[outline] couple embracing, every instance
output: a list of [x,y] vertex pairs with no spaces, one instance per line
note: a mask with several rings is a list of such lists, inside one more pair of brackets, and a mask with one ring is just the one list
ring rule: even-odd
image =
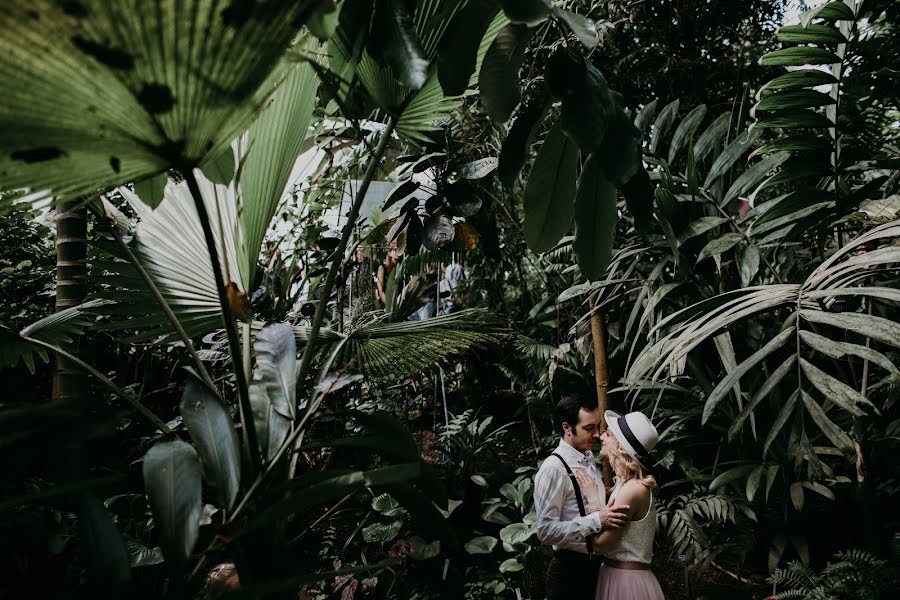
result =
[[[601,415],[595,399],[566,395],[557,404],[554,419],[562,438],[558,447],[542,464],[535,478],[536,534],[542,543],[553,546],[554,552],[547,571],[548,600],[660,600],[664,598],[660,585],[650,569],[653,543],[657,525],[653,494],[656,483],[645,467],[648,454],[657,443],[658,433],[645,414],[635,412],[622,416],[608,410],[605,414],[608,431],[601,433]],[[591,451],[598,442],[616,477],[616,483],[608,495]]]

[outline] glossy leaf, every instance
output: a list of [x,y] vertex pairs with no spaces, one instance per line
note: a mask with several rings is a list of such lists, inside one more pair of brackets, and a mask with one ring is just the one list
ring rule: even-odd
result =
[[577,262],[584,276],[590,281],[599,280],[604,274],[608,266],[612,252],[617,218],[617,197],[616,188],[597,164],[597,158],[593,155],[585,164],[578,185],[575,201],[575,237],[573,245]]
[[497,122],[506,122],[521,99],[520,83],[518,73],[524,57],[525,50],[535,31],[523,25],[513,23],[506,26],[499,32],[488,50],[482,63],[479,75],[479,89],[481,102],[487,113]]
[[754,244],[750,244],[742,249],[739,258],[740,271],[742,286],[745,287],[749,286],[759,269],[761,258],[759,248]]
[[486,157],[460,166],[455,169],[454,173],[458,176],[464,179],[479,179],[483,178],[494,171],[498,165],[498,159],[494,157]]
[[811,110],[796,110],[779,112],[768,115],[758,120],[755,125],[756,128],[783,128],[787,129],[814,128],[826,128],[833,127],[834,123],[825,116]]
[[184,568],[197,540],[201,511],[202,470],[199,457],[193,447],[177,438],[158,442],[145,454],[143,462],[143,478],[154,520],[166,561],[173,572],[179,572]]
[[185,424],[199,452],[207,479],[214,483],[220,499],[221,506],[227,510],[231,509],[239,490],[241,461],[238,438],[231,416],[219,398],[194,376],[189,376],[185,386],[180,405],[180,410]]
[[[787,401],[783,404],[774,421],[764,442],[762,455],[764,459],[771,445],[777,438],[784,426],[793,414],[800,399],[800,390],[796,388]],[[767,484],[767,495],[769,486],[771,484]]]
[[536,252],[548,252],[570,228],[575,211],[575,190],[578,153],[577,147],[563,132],[558,122],[547,136],[539,150],[527,182],[523,203],[524,215],[524,235],[529,248]]
[[498,542],[497,538],[490,536],[481,536],[474,538],[465,544],[464,548],[468,554],[475,555],[483,555],[490,554],[496,546]]
[[635,126],[643,133],[646,133],[647,128],[651,125],[653,119],[656,113],[656,108],[658,103],[658,99],[655,99],[648,103],[638,112],[634,122]]
[[431,250],[445,246],[453,241],[455,234],[455,228],[451,219],[444,215],[436,215],[427,219],[424,224],[423,237],[423,244],[425,248]]
[[293,329],[286,323],[279,323],[266,326],[256,336],[254,346],[256,365],[249,388],[250,401],[253,413],[253,424],[256,429],[262,455],[267,459],[271,459],[280,447],[288,434],[296,413],[297,352]]
[[706,216],[708,217],[702,217],[690,223],[678,236],[679,245],[686,241],[711,230],[731,220],[725,217]]
[[759,136],[760,132],[756,130],[753,130],[739,134],[716,158],[711,166],[703,185],[706,188],[710,188],[715,181],[727,173],[745,153],[752,149],[753,144]]
[[751,154],[749,158],[753,158],[759,155],[764,155],[779,152],[789,152],[800,155],[809,155],[809,153],[817,153],[821,155],[832,151],[831,142],[824,137],[809,133],[805,133],[779,139],[767,143],[760,147]]
[[821,48],[810,46],[802,46],[782,49],[771,52],[765,55],[759,59],[759,64],[763,66],[792,66],[815,65],[827,65],[841,62],[841,58],[832,52]]
[[418,90],[423,87],[428,77],[429,62],[418,36],[411,12],[413,5],[403,0],[376,0],[373,28],[367,46],[372,56],[386,64],[400,83],[412,90]]
[[526,102],[513,122],[503,143],[499,159],[498,173],[501,183],[507,187],[511,187],[515,182],[530,152],[532,143],[549,106],[549,99],[541,95]]
[[777,110],[820,107],[835,104],[836,100],[829,95],[818,91],[807,89],[795,89],[765,96],[755,107],[755,111],[762,112]]
[[714,491],[723,487],[726,485],[741,479],[755,469],[754,465],[739,465],[725,471],[719,475],[711,482],[709,487],[710,491]]
[[771,80],[762,87],[761,92],[768,91],[813,87],[838,83],[838,80],[829,72],[816,69],[801,69],[799,70],[790,71]]
[[[228,186],[233,180],[235,175],[235,163],[234,150],[229,146],[219,157],[212,161],[202,168],[204,175],[215,184]],[[159,198],[162,199],[162,190],[159,190]]]
[[[573,50],[569,52],[556,52],[553,56],[565,55],[572,69],[571,76],[576,80],[566,83],[572,87],[564,93],[560,118],[560,124],[564,132],[577,143],[582,152],[586,154],[597,151],[609,152],[601,145],[607,142],[606,137],[609,128],[614,125],[618,132],[613,134],[625,138],[636,137],[639,141],[640,133],[628,123],[621,122],[626,119],[622,113],[622,98],[610,90],[606,81],[601,72],[578,51]],[[559,71],[558,77],[568,80],[570,76],[566,67],[548,62],[545,77],[550,77],[552,71]],[[627,146],[631,156],[631,139],[622,139],[621,143]],[[617,137],[612,137],[608,143],[614,145]],[[583,78],[578,80],[579,75],[583,72]],[[630,134],[630,129],[634,129],[635,134]]]
[[134,184],[135,193],[142,202],[152,209],[157,208],[163,200],[165,188],[168,182],[168,178],[167,173],[161,173],[145,179]]
[[806,11],[801,16],[801,24],[808,27],[812,20],[819,18],[829,20],[846,20],[850,21],[855,20],[853,11],[847,3],[841,0],[833,0],[832,2],[826,3]]
[[753,470],[747,480],[746,491],[746,497],[749,502],[753,502],[760,484],[765,467],[762,464]]
[[372,543],[386,543],[396,538],[403,526],[403,522],[399,520],[395,520],[386,524],[376,523],[363,528],[362,533],[364,541]]
[[437,50],[437,61],[438,77],[444,93],[449,96],[460,95],[466,90],[476,67],[478,49],[488,27],[499,10],[495,0],[469,0],[453,19],[440,41]]
[[552,7],[550,0],[501,0],[501,6],[508,19],[512,22],[526,25],[532,27],[538,25],[547,19],[550,15]]
[[886,318],[870,315],[846,312],[842,313],[834,313],[810,310],[800,310],[800,316],[806,321],[834,326],[844,330],[851,331],[895,347],[900,347],[900,324]]
[[822,408],[811,396],[801,389],[799,394],[802,398],[804,406],[815,424],[819,429],[831,442],[835,447],[841,450],[848,455],[854,453],[853,443],[849,436],[836,424],[830,419]]
[[814,349],[833,358],[839,359],[849,355],[854,355],[878,365],[892,374],[900,375],[900,371],[888,357],[870,347],[831,339],[813,332],[801,329],[800,334],[802,341]]
[[734,200],[742,197],[750,190],[756,186],[774,170],[779,167],[792,156],[787,152],[780,152],[768,156],[752,165],[752,166],[741,173],[734,181],[722,199],[720,205],[724,207]]
[[730,125],[730,113],[723,113],[716,118],[704,131],[697,140],[694,146],[694,150],[695,160],[698,162],[702,161],[724,140]]

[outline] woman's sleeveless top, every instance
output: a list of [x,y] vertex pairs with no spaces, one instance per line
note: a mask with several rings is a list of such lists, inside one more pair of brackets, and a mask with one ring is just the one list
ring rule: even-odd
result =
[[[657,528],[656,510],[652,492],[651,491],[650,506],[645,516],[638,520],[633,520],[624,526],[621,539],[616,548],[605,553],[606,557],[613,560],[638,562],[648,564],[652,563],[653,543]],[[617,484],[609,498],[615,498],[620,488]]]

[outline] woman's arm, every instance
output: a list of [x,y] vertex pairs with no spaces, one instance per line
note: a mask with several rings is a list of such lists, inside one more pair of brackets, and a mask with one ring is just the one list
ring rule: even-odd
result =
[[[611,506],[625,504],[635,508],[630,508],[628,514],[628,521],[633,520],[636,515],[646,514],[650,497],[650,490],[637,481],[628,481],[622,488]],[[624,528],[605,529],[593,537],[593,553],[598,554],[604,554],[615,548],[620,543]]]

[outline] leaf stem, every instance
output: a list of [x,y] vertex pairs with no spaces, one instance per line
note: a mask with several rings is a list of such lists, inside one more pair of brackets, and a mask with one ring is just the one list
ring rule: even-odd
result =
[[42,340],[23,336],[23,340],[47,349],[66,358],[92,375],[109,388],[135,410],[153,424],[165,434],[170,434],[174,431],[159,417],[140,403],[136,397],[125,390],[84,361],[63,349]]
[[262,468],[262,460],[255,429],[251,421],[252,412],[235,319],[230,307],[214,235],[210,223],[210,219],[192,167],[181,169],[193,198],[203,231],[215,279],[222,316],[227,336],[232,365],[235,375],[239,398],[238,405],[244,443],[251,460],[251,478]]
[[219,393],[204,364],[197,353],[190,337],[183,327],[156,284],[129,246],[125,243],[121,235],[114,225],[110,229],[117,243],[129,261],[143,279],[150,291],[184,344],[193,361],[199,375],[208,388],[219,398]]

